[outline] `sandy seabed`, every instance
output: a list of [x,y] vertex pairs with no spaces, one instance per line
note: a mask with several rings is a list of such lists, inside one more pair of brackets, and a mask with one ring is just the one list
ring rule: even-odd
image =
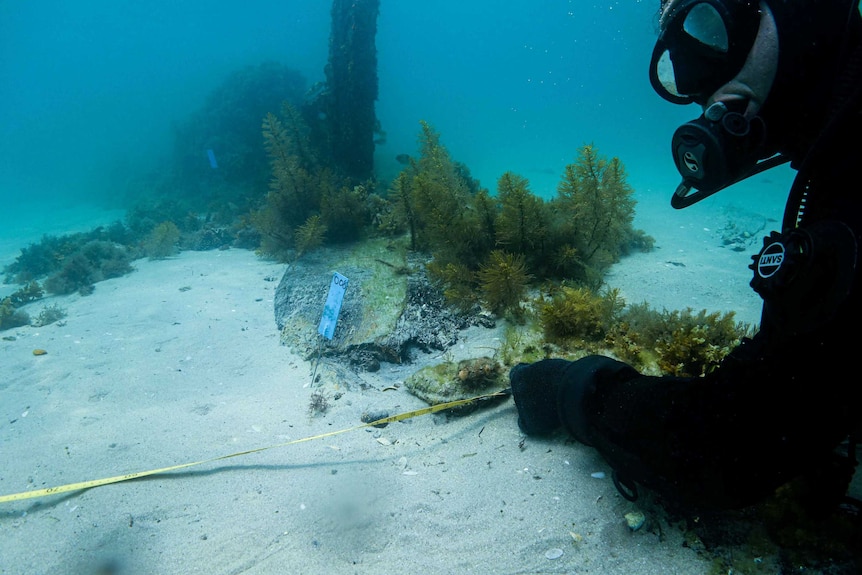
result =
[[[137,260],[133,274],[99,283],[91,296],[50,297],[25,307],[32,317],[53,303],[68,312],[63,321],[42,327],[21,327],[0,333],[0,496],[189,463],[271,446],[282,446],[124,482],[0,504],[0,573],[83,574],[479,573],[524,573],[683,574],[708,572],[712,558],[684,544],[684,534],[654,510],[623,499],[612,485],[610,469],[595,451],[558,435],[550,438],[524,437],[519,431],[511,399],[461,417],[436,414],[335,434],[361,425],[362,414],[386,412],[392,415],[427,406],[403,389],[402,382],[421,365],[443,360],[440,354],[428,354],[412,365],[384,364],[379,372],[360,374],[362,385],[338,380],[323,362],[320,382],[311,382],[315,366],[281,345],[273,316],[273,296],[285,267],[243,250],[186,252],[162,261]],[[656,238],[656,250],[626,257],[606,278],[630,304],[646,301],[654,308],[734,311],[741,321],[757,323],[760,302],[748,287],[750,255],[722,248],[708,221],[691,214],[666,223],[666,210],[646,211],[636,223]],[[501,325],[496,330],[466,329],[447,360],[487,355],[500,344]],[[331,406],[324,414],[311,414],[309,404],[314,393],[323,393]],[[647,513],[644,528],[632,532],[624,517],[635,510]],[[322,434],[326,437],[288,445],[281,444]]]
[[[0,505],[0,573],[220,573],[561,573],[701,573],[709,561],[682,544],[682,534],[672,529],[630,531],[623,516],[638,507],[619,496],[610,479],[610,470],[593,450],[560,438],[525,438],[519,433],[514,405],[508,401],[461,418],[437,414],[322,438],[131,481]],[[358,426],[363,412],[385,410],[393,414],[426,406],[398,386],[416,366],[385,364],[379,373],[363,375],[368,385],[346,388],[335,380],[311,385],[312,366],[281,345],[273,322],[272,299],[284,266],[262,260],[250,251],[187,252],[165,261],[138,261],[133,274],[99,283],[91,296],[67,296],[31,304],[31,314],[53,302],[65,308],[69,317],[55,325],[7,330],[0,344],[0,416],[0,494],[15,493],[203,460]],[[498,341],[494,332],[468,330],[454,351],[457,357],[484,354]],[[309,399],[316,390],[329,396],[331,407],[324,415],[309,415]]]

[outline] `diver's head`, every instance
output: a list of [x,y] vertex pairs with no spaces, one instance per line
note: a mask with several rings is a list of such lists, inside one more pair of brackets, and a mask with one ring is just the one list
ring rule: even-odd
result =
[[[674,198],[676,207],[684,207],[738,181],[787,160],[801,160],[828,118],[833,88],[849,47],[859,41],[858,0],[832,0],[814,5],[803,0],[662,0],[658,36],[650,66],[650,81],[662,98],[677,104],[698,103],[705,111],[703,116],[682,126],[674,135],[673,154],[684,181]],[[691,187],[699,191],[682,202],[677,196],[687,197]],[[773,161],[777,153],[784,154],[781,162]],[[773,159],[769,165],[757,163],[767,158]]]
[[[770,19],[770,13],[761,11],[761,3],[756,0],[671,0],[664,3],[661,11],[659,37],[654,48],[650,70],[650,78],[656,93],[674,104],[697,103],[705,107],[716,92],[729,83],[740,83],[737,79],[753,53],[758,37],[774,36],[774,27],[760,33],[761,21]],[[777,59],[777,42],[773,53],[758,55],[757,63],[767,67],[767,79],[772,80]],[[761,52],[768,46],[757,46]],[[761,87],[768,92],[769,84]],[[762,100],[766,96],[757,94]]]

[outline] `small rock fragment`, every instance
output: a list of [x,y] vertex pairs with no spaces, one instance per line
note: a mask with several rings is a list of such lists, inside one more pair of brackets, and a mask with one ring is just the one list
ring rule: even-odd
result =
[[[362,414],[360,418],[363,423],[372,423],[379,420],[384,419],[390,416],[389,412],[384,410],[380,410],[378,411],[367,411]],[[389,423],[383,423],[373,426],[378,428],[382,428],[386,427]]]
[[639,511],[631,512],[625,514],[625,519],[628,526],[631,531],[637,531],[644,525],[645,521],[645,515]]

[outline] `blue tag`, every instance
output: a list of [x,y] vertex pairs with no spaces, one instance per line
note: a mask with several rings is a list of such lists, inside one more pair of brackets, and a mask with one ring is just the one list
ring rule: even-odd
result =
[[207,149],[207,155],[212,169],[216,169],[218,168],[218,164],[213,150],[211,149]]
[[335,271],[331,281],[327,298],[318,329],[319,334],[330,340],[333,338],[348,281],[349,279]]

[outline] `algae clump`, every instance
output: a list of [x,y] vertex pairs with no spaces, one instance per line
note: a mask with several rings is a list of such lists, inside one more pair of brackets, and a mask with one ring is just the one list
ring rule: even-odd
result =
[[484,301],[493,313],[500,314],[510,311],[516,318],[521,316],[520,302],[526,292],[527,284],[531,277],[527,272],[524,257],[519,254],[513,254],[499,250],[495,250],[490,254],[488,262],[481,267],[478,276]]
[[180,238],[180,231],[176,224],[171,221],[164,221],[153,228],[146,240],[144,246],[145,252],[150,260],[164,259],[175,254],[178,250],[177,245]]

